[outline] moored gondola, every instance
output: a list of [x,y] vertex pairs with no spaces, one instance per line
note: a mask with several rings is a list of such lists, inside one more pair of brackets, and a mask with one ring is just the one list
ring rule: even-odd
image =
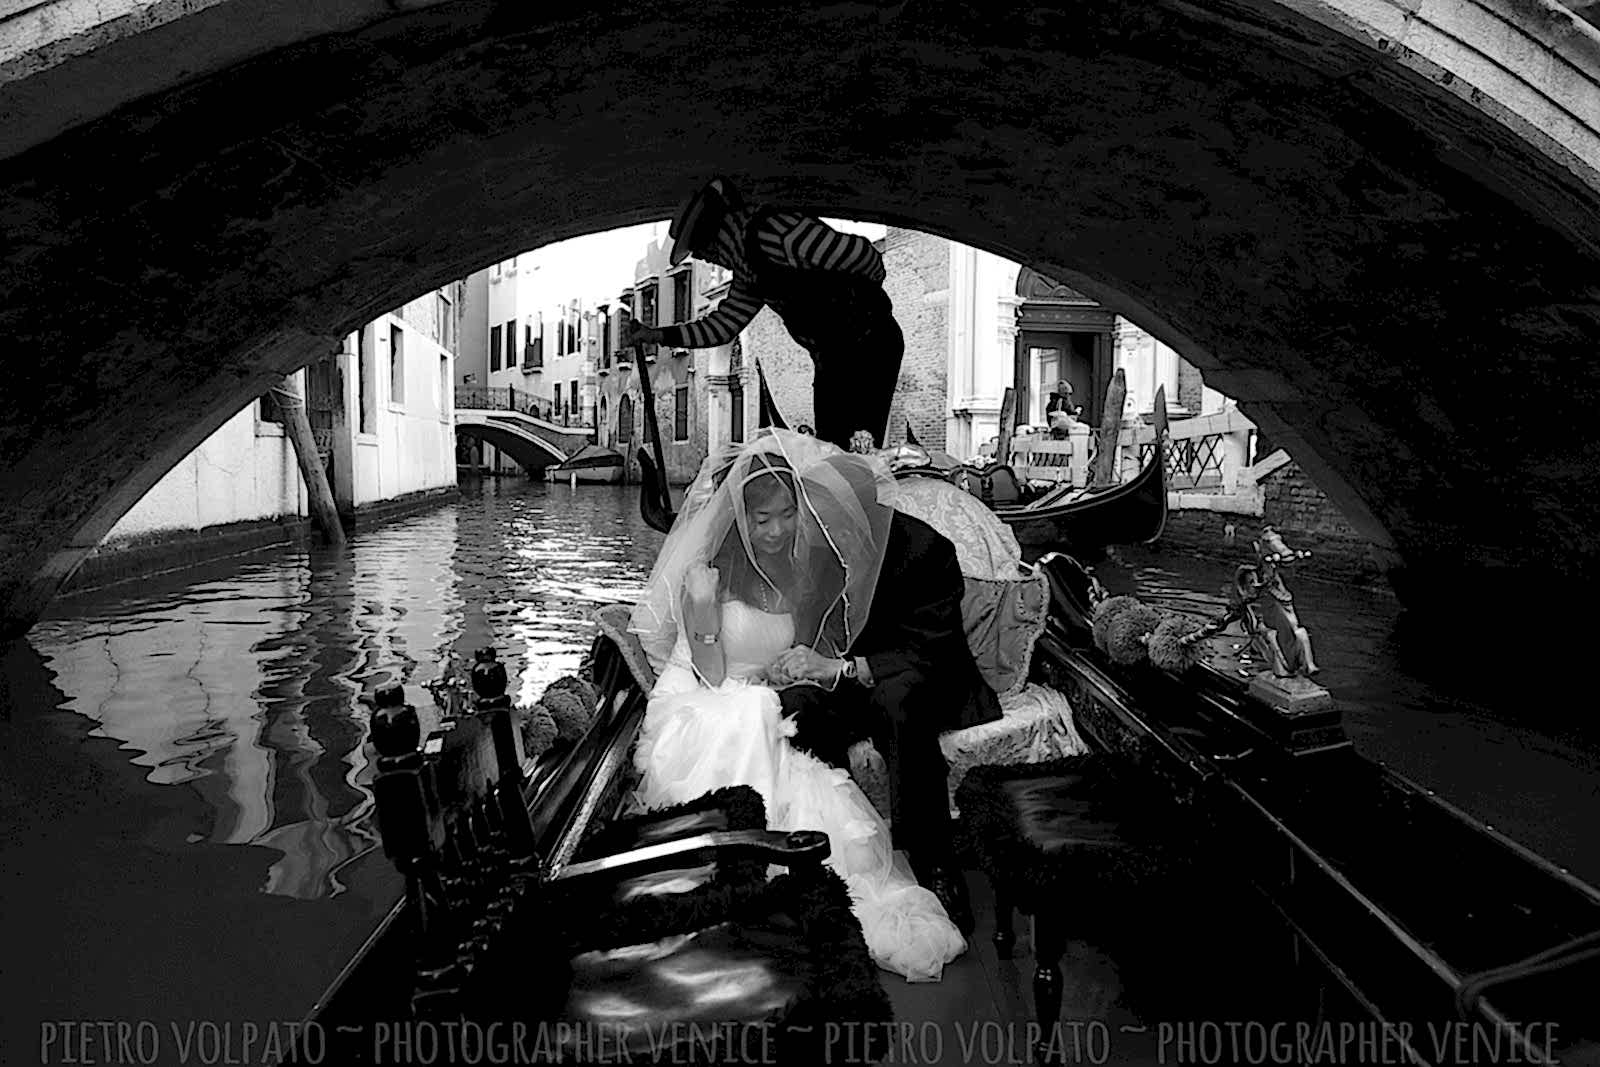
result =
[[1164,529],[1168,507],[1164,442],[1167,420],[1164,389],[1158,389],[1154,402],[1154,446],[1139,472],[1122,484],[1073,492],[1064,488],[1048,491],[1022,503],[1023,492],[1012,469],[1003,463],[980,468],[961,464],[946,476],[987,502],[1011,530],[1030,562],[1051,551],[1069,553],[1081,557],[1094,557],[1108,546],[1147,543],[1158,539]]

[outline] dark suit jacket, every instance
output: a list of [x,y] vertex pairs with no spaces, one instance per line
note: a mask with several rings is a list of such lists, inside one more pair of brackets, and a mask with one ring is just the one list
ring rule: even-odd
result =
[[928,684],[918,690],[949,695],[929,710],[939,718],[938,730],[965,728],[1001,717],[998,697],[979,672],[966,640],[961,608],[965,585],[953,543],[925,522],[897,511],[892,518],[886,555],[874,593],[868,620],[849,652],[865,658],[877,683],[909,674]]

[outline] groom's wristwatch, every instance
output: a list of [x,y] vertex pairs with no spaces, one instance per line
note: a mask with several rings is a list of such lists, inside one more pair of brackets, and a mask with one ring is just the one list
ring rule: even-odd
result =
[[842,665],[839,676],[841,680],[850,681],[855,681],[858,677],[858,668],[855,658],[846,656],[842,658]]

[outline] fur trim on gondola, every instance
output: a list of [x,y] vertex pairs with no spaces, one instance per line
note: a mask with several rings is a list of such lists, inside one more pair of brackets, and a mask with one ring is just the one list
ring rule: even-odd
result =
[[[1160,879],[1184,861],[1180,843],[1162,831],[1167,815],[1160,804],[1146,799],[1118,778],[1108,756],[1090,753],[1030,765],[977,767],[969,772],[957,791],[956,802],[966,826],[965,841],[983,871],[1010,887],[1015,905],[1026,913],[1087,893],[1106,898]],[[1073,793],[1088,806],[1091,813],[1116,824],[1117,839],[1100,844],[1086,844],[1054,860],[1025,838],[1006,797],[1002,783],[1066,775],[1082,776]]]
[[726,830],[766,829],[766,816],[764,802],[759,792],[747,785],[734,785],[716,789],[690,801],[658,808],[598,825],[583,842],[578,851],[578,858],[583,859],[610,854],[631,848],[641,825],[717,809],[722,810],[727,820]]
[[[772,1063],[808,1067],[826,1061],[830,1050],[827,1023],[865,1023],[860,1032],[878,1039],[870,1063],[883,1058],[887,1024],[893,1020],[892,1008],[869,953],[844,881],[828,867],[818,866],[784,874],[765,884],[741,888],[709,883],[689,892],[641,898],[610,909],[597,923],[592,913],[574,928],[564,921],[563,957],[547,970],[548,982],[560,986],[571,980],[571,958],[579,953],[653,942],[728,922],[745,928],[761,941],[763,954],[774,971],[800,978],[805,994],[760,1022],[766,1028]],[[707,1065],[730,1062],[730,1051],[711,1043],[691,1042],[662,1050],[659,1060],[635,1054],[633,1062]],[[576,918],[561,902],[552,900],[542,912],[552,918]],[[557,1007],[547,996],[541,1002]],[[836,1061],[841,1050],[830,1049]]]

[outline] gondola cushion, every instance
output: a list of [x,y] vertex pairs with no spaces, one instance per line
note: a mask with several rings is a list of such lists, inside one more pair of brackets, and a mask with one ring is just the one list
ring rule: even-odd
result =
[[[959,814],[957,791],[969,769],[983,765],[1007,765],[1037,763],[1088,751],[1088,747],[1075,728],[1070,705],[1061,693],[1048,687],[1031,684],[1001,699],[1002,718],[978,726],[945,732],[939,740],[949,768],[947,780],[953,814]],[[885,819],[890,812],[886,763],[870,741],[860,741],[849,750],[851,775]]]

